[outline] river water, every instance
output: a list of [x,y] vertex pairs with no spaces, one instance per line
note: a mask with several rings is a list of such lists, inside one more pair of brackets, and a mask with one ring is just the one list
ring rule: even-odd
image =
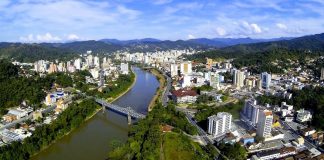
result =
[[[127,135],[129,127],[125,116],[106,110],[106,113],[99,112],[92,118],[68,135],[59,140],[48,148],[32,158],[32,160],[104,160],[107,156],[108,151],[111,149],[110,145],[112,141],[117,140],[124,142],[127,140]],[[136,82],[131,90],[113,103],[125,107],[131,106],[135,110],[141,113],[147,113],[148,106],[156,91],[159,86],[159,83],[155,76],[148,72],[142,70],[138,68],[134,68],[137,78]]]

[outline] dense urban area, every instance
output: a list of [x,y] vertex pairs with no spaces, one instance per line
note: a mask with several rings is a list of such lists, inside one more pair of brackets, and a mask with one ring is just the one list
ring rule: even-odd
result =
[[[108,104],[130,89],[136,78],[132,70],[134,66],[153,73],[159,80],[160,86],[148,109],[150,111],[147,116],[128,112],[129,120],[135,117],[141,120],[134,122],[128,121],[132,126],[128,133],[129,138],[125,143],[117,142],[111,144],[112,149],[108,154],[107,159],[247,159],[269,159],[290,158],[301,159],[305,158],[322,159],[323,130],[324,80],[323,57],[320,52],[312,53],[308,51],[292,51],[285,49],[279,49],[257,53],[228,57],[218,51],[206,51],[190,49],[147,52],[136,52],[132,53],[119,51],[109,55],[97,54],[89,50],[69,60],[37,60],[31,63],[18,61],[14,59],[9,60],[3,59],[0,64],[1,80],[1,129],[0,133],[1,141],[0,155],[1,159],[27,159],[45,149],[51,144],[81,125],[85,121],[90,118],[102,108],[99,100],[103,100]],[[261,57],[257,54],[266,54]]]

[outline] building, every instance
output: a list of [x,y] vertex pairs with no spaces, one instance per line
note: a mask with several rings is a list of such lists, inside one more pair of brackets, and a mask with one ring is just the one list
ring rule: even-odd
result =
[[321,68],[321,75],[320,80],[324,80],[324,68]]
[[93,56],[92,55],[88,55],[86,61],[86,62],[88,66],[92,66],[93,64]]
[[193,73],[192,72],[192,66],[191,61],[186,61],[188,62],[182,62],[180,66],[180,70],[181,74],[186,75]]
[[264,72],[262,73],[261,74],[261,78],[262,88],[265,89],[269,89],[269,88],[271,81],[271,74],[266,73],[268,72]]
[[[28,113],[29,112],[20,110],[14,109],[10,109],[6,115],[5,117],[4,115],[4,119],[8,119],[8,121],[10,121],[12,117],[13,120],[22,118],[28,115]],[[9,117],[11,118],[6,118]]]
[[258,122],[260,114],[260,111],[264,110],[262,106],[258,105],[257,106],[257,101],[254,99],[249,99],[245,101],[245,105],[244,105],[242,113],[244,117],[243,118],[243,119],[248,121],[252,124],[250,125],[256,126]]
[[263,110],[261,111],[260,112],[260,113],[257,126],[257,135],[261,137],[270,137],[271,135],[271,129],[273,120],[273,116],[272,111],[268,110]]
[[237,89],[239,89],[243,87],[244,85],[244,81],[245,77],[244,72],[235,69],[233,72],[233,77],[234,75],[233,79],[233,83]]
[[95,56],[94,59],[94,66],[96,67],[100,67],[100,61],[99,57]]
[[292,155],[295,155],[297,152],[295,148],[293,147],[284,147],[280,149],[277,149],[269,150],[257,153],[257,159],[262,160],[269,160],[276,159]]
[[185,87],[190,87],[191,85],[191,76],[186,75],[183,77],[183,81],[182,85],[183,89]]
[[213,73],[215,74],[211,74],[210,79],[210,86],[212,86],[214,88],[219,88],[220,86],[220,77],[218,73]]
[[303,122],[310,121],[312,118],[312,114],[310,113],[311,112],[303,109],[297,111],[297,115],[296,120],[299,122]]
[[172,64],[171,63],[170,68],[171,77],[174,77],[178,75],[178,65],[176,64]]
[[129,72],[129,68],[128,63],[121,63],[120,67],[122,75],[123,74],[128,74]]
[[213,59],[207,58],[206,59],[206,67],[207,69],[211,69],[213,64]]
[[53,73],[57,72],[58,68],[57,70],[57,65],[52,63],[51,63],[49,68],[48,73]]
[[46,105],[50,105],[56,102],[56,98],[54,94],[49,94],[46,96],[45,103]]
[[214,137],[218,137],[223,135],[229,132],[230,132],[232,121],[231,123],[232,117],[233,116],[229,113],[225,112],[220,112],[215,115],[208,117],[208,133],[212,135]]
[[82,65],[81,67],[82,60],[79,58],[74,61],[74,65],[77,70],[81,70]]
[[177,103],[192,103],[196,102],[196,101],[198,94],[193,90],[188,90],[181,89],[173,91],[172,92],[172,99]]
[[90,69],[89,71],[94,79],[98,79],[100,75],[98,74],[100,74],[99,71],[101,71],[97,68],[92,68],[94,69]]

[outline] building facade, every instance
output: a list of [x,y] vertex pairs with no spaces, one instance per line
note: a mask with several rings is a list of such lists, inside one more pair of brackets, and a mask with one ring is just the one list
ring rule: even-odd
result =
[[232,117],[233,116],[229,113],[225,112],[220,112],[215,115],[208,117],[208,133],[212,135],[214,137],[218,137],[223,135],[226,133],[230,132],[232,121],[231,123]]
[[261,76],[262,88],[265,89],[269,89],[271,81],[271,74],[266,73],[268,72],[264,72],[260,74],[262,75]]
[[261,137],[270,137],[271,135],[271,129],[273,120],[273,116],[272,111],[268,110],[262,110],[261,112],[260,110],[259,121],[258,119],[257,130],[257,135]]

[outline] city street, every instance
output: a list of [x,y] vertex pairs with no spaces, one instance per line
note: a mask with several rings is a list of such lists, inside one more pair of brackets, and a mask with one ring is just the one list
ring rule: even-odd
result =
[[[33,114],[32,113],[27,116],[14,121],[5,125],[0,128],[0,131],[4,129],[7,129],[13,127],[18,123],[20,123],[32,118]],[[47,113],[53,110],[53,108],[54,110],[56,106],[51,106],[47,108],[42,111],[43,115],[45,113]]]

